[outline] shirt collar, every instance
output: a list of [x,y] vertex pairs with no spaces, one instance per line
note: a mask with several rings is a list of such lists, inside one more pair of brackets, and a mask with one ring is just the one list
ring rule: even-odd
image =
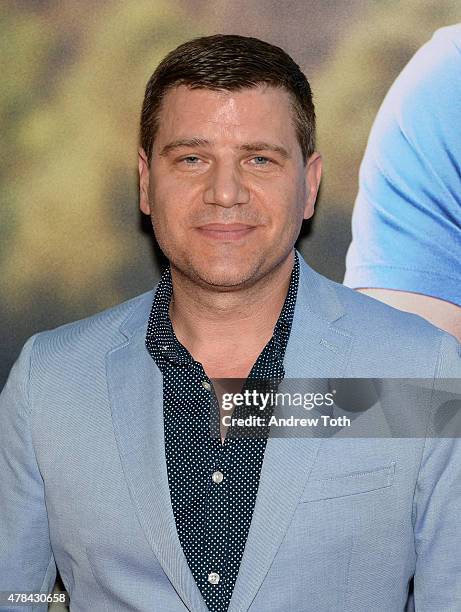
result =
[[146,345],[149,350],[157,361],[167,360],[180,365],[186,365],[192,362],[192,357],[189,352],[179,341],[175,335],[169,314],[169,310],[173,289],[170,269],[168,266],[162,274],[156,290],[149,319],[146,337]]
[[[188,365],[192,363],[193,359],[190,353],[179,341],[175,335],[169,314],[169,308],[173,292],[173,288],[170,268],[168,266],[162,274],[156,290],[148,323],[146,338],[146,346],[157,362],[165,360],[172,362],[178,365]],[[299,259],[295,250],[295,260],[285,301],[274,329],[274,333],[269,343],[270,355],[279,362],[283,362],[286,347],[291,329],[293,319],[299,280]]]
[[274,329],[274,333],[272,339],[274,343],[274,356],[279,362],[283,362],[286,348],[291,330],[295,307],[299,281],[299,258],[295,250],[295,259],[288,290],[286,298],[280,314]]

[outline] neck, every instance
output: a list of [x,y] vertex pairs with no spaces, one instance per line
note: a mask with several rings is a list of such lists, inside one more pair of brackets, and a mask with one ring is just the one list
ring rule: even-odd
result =
[[224,370],[229,363],[235,364],[233,374],[250,368],[265,345],[272,336],[274,327],[282,309],[287,293],[294,261],[294,251],[272,271],[253,285],[240,290],[219,292],[198,285],[185,276],[176,268],[172,266],[173,297],[170,307],[170,316],[177,338],[189,351],[195,359],[203,364],[209,376],[218,371],[222,377],[231,377],[230,370]]

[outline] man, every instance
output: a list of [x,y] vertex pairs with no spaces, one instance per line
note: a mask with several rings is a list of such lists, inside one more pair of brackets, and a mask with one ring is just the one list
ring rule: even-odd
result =
[[285,379],[400,376],[433,378],[460,375],[459,346],[454,339],[415,316],[402,313],[326,279],[311,270],[293,248],[303,220],[312,215],[321,172],[321,159],[314,147],[314,110],[308,81],[293,60],[279,48],[252,38],[219,35],[186,42],[166,57],[148,82],[142,112],[139,162],[141,211],[151,216],[156,237],[170,264],[155,290],[88,319],[35,335],[27,342],[3,392],[0,405],[0,591],[50,591],[57,565],[71,600],[71,610],[249,611],[403,610],[413,575],[417,610],[453,610],[461,599],[458,518],[461,508],[459,465],[461,451],[457,440],[300,437],[235,437],[210,435],[210,419],[217,408],[213,386],[216,379]]
[[413,57],[392,86],[379,111],[372,129],[360,173],[360,187],[353,215],[353,241],[348,251],[345,284],[362,291],[395,307],[418,314],[461,340],[461,148],[460,127],[461,86],[461,24],[439,29]]

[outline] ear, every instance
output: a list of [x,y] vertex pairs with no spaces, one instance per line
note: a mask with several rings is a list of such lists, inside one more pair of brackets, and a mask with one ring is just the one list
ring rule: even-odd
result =
[[307,197],[304,212],[304,219],[308,219],[312,217],[322,174],[322,159],[320,153],[314,152],[307,161],[306,168],[306,177]]
[[140,209],[144,214],[149,215],[151,213],[149,197],[149,165],[148,161],[147,156],[143,148],[139,148],[138,153],[139,186],[140,202]]

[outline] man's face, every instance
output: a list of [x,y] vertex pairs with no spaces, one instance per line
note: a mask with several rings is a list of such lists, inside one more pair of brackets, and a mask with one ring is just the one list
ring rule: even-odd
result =
[[304,165],[293,122],[293,112],[288,92],[283,89],[265,86],[233,92],[225,92],[179,86],[169,91],[164,99],[149,169],[144,151],[140,150],[140,207],[143,212],[150,215],[158,243],[172,264],[195,283],[222,291],[227,291],[252,285],[289,257],[303,221],[312,215],[321,173],[321,158],[315,153]]

